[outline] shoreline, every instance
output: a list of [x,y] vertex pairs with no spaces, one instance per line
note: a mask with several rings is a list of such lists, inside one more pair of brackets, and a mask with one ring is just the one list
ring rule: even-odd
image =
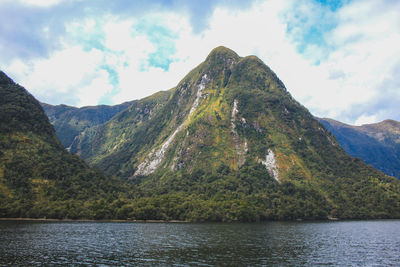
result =
[[291,220],[274,220],[254,222],[245,222],[237,221],[223,222],[203,221],[199,222],[193,221],[171,220],[144,220],[122,219],[102,219],[98,220],[92,219],[63,219],[41,218],[0,218],[0,221],[25,221],[30,222],[28,221],[35,222],[98,222],[127,223],[252,223],[275,222],[299,222],[297,223],[306,222],[334,222],[357,221],[362,221],[362,220],[366,221],[387,220],[400,220],[400,218],[381,218],[359,219],[355,218],[351,219],[331,218],[328,218],[324,220],[319,219],[313,220],[305,220],[301,219]]
[[99,220],[87,219],[62,219],[40,218],[0,218],[0,221],[27,221],[48,222],[110,222],[131,223],[189,223],[189,221],[171,220],[135,220],[113,219],[103,219]]

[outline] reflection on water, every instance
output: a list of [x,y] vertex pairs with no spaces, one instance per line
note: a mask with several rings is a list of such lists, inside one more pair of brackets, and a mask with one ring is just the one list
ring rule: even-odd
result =
[[276,222],[252,224],[242,223],[225,224],[221,223],[192,224],[170,223],[112,223],[90,222],[36,222],[0,221],[0,265],[49,265],[70,264],[81,265],[103,265],[182,266],[263,266],[267,265],[294,266],[326,265],[331,266],[400,266],[400,220],[395,220],[381,221],[315,222]]

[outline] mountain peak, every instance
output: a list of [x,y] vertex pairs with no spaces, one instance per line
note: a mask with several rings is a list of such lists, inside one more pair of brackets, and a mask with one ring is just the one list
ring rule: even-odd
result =
[[215,48],[211,51],[207,57],[206,62],[211,63],[211,65],[218,64],[227,64],[229,65],[233,62],[237,62],[240,58],[237,53],[236,53],[232,50],[228,48],[223,46],[220,46]]
[[399,128],[400,126],[400,122],[390,119],[386,119],[388,120],[385,120],[381,122],[376,124],[376,125],[381,126],[385,128]]
[[207,59],[211,57],[217,57],[217,56],[221,57],[225,57],[230,58],[230,57],[239,58],[238,54],[234,51],[224,46],[219,46],[215,48],[209,53]]

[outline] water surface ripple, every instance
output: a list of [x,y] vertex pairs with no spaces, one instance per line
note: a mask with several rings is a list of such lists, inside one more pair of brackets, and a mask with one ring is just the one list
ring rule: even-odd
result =
[[182,223],[116,223],[94,222],[46,222],[0,221],[0,266],[31,265],[82,265],[115,266],[322,266],[400,266],[400,220],[383,220],[379,221],[304,222],[276,222],[248,224],[244,223],[206,223],[202,224]]

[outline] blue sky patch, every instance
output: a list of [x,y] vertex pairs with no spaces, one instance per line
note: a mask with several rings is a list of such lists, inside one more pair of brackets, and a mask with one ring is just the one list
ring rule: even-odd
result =
[[107,65],[104,65],[99,68],[106,70],[109,74],[109,82],[114,86],[118,85],[119,83],[119,79],[118,74],[112,67]]
[[[302,3],[299,3],[290,10],[286,16],[287,22],[287,33],[296,45],[297,51],[307,57],[308,56],[306,52],[309,47],[314,46],[318,47],[320,53],[313,53],[311,60],[312,60],[314,65],[318,65],[328,57],[330,53],[334,48],[328,43],[326,37],[333,29],[337,27],[338,23],[334,15],[336,11],[344,5],[349,3],[349,0],[312,0],[314,4],[310,15],[310,9],[303,10],[301,7]],[[291,14],[297,14],[294,16]]]
[[167,28],[162,26],[162,22],[155,22],[148,19],[144,19],[137,24],[135,29],[138,34],[145,34],[151,43],[156,47],[156,51],[148,55],[148,61],[144,64],[142,64],[142,69],[144,72],[147,68],[152,67],[162,68],[163,70],[168,71],[170,64],[174,61],[172,57],[176,52],[175,41],[178,37],[178,34]]
[[96,25],[89,31],[87,31],[84,27],[80,25],[74,28],[70,35],[74,43],[78,44],[83,47],[84,51],[89,51],[93,49],[104,50],[105,50],[105,45],[104,47],[105,39],[105,35],[103,30],[101,26],[103,26],[96,22]]
[[111,66],[105,65],[103,65],[99,68],[107,71],[109,75],[109,82],[113,87],[113,88],[112,92],[107,93],[100,98],[99,103],[100,104],[110,105],[114,104],[112,100],[113,97],[119,93],[118,87],[119,83],[119,79],[118,74]]
[[326,7],[328,7],[331,11],[335,11],[340,8],[344,5],[349,3],[351,1],[349,0],[315,0],[316,2],[321,4]]

